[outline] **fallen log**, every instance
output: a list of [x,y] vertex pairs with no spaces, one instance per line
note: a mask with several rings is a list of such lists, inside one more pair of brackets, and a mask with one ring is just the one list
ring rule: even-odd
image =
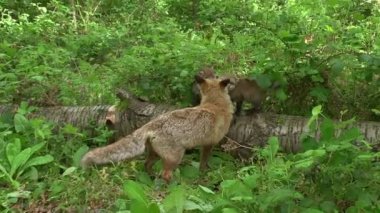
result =
[[[117,90],[117,96],[123,101],[127,101],[127,106],[125,110],[118,109],[114,106],[93,106],[59,107],[49,107],[39,108],[29,116],[34,117],[42,117],[57,124],[70,124],[84,130],[91,130],[95,126],[105,125],[115,131],[114,140],[129,134],[160,114],[176,109],[176,107],[162,104],[154,104],[143,100],[123,90]],[[268,113],[260,113],[250,116],[236,116],[226,137],[230,145],[225,149],[242,158],[245,158],[250,155],[252,147],[264,146],[270,136],[277,136],[284,151],[289,152],[296,152],[300,150],[300,136],[308,131],[307,123],[309,118],[298,116],[281,115]],[[371,143],[380,143],[380,123],[376,122],[357,122],[356,125],[364,135],[365,140]],[[16,110],[15,106],[0,106],[0,115],[10,114],[14,114]],[[314,136],[319,138],[319,132]]]

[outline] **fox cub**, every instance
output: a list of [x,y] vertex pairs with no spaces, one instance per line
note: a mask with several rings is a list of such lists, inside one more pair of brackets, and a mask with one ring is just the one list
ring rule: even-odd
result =
[[[198,85],[196,81],[195,80],[192,84],[192,95],[193,93],[192,104],[194,106],[199,105],[201,100],[201,96],[200,91]],[[216,78],[215,71],[212,69],[214,68],[206,67],[205,67],[198,72],[198,76],[203,77],[201,78],[209,79]]]
[[186,150],[198,146],[202,146],[200,161],[200,170],[205,170],[207,167],[207,161],[211,153],[212,147],[217,144],[228,132],[233,115],[233,107],[226,88],[230,81],[229,79],[220,80],[215,78],[206,79],[196,74],[195,78],[201,93],[201,102],[199,106],[172,111],[161,115],[146,124],[129,135],[108,146],[94,149],[85,154],[81,161],[81,163],[84,168],[92,165],[109,163],[131,159],[144,153],[145,149],[147,150],[147,157],[145,163],[145,168],[149,174],[152,174],[152,166],[157,160],[161,159],[163,163],[163,170],[161,174],[162,178],[168,183],[172,177],[172,171],[179,165]]
[[248,102],[252,104],[252,108],[249,111],[249,113],[257,112],[261,111],[261,105],[262,103],[265,99],[267,94],[266,90],[260,87],[256,81],[252,79],[242,78],[236,78],[234,83],[234,87],[229,92],[229,94],[233,102],[236,102],[236,110],[235,114],[239,115],[241,113],[242,107],[244,101]]

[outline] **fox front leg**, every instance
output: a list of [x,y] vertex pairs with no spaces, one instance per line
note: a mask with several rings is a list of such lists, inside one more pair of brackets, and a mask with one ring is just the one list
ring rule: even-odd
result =
[[213,146],[211,145],[206,145],[208,146],[203,146],[201,151],[200,164],[200,171],[202,171],[202,172],[208,169],[209,168],[208,161],[209,157],[210,157]]
[[237,101],[236,104],[236,108],[235,115],[237,115],[237,116],[241,114],[242,107],[243,101]]
[[200,104],[201,100],[200,96],[197,94],[193,94],[192,101],[192,106],[198,106]]

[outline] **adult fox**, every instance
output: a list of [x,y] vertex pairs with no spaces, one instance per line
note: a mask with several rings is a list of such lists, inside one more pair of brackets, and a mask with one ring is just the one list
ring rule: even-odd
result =
[[[261,105],[267,96],[267,89],[262,89],[259,85],[255,80],[246,78],[241,78],[234,76],[222,76],[222,78],[230,78],[230,85],[228,88],[228,92],[232,101],[232,102],[236,103],[236,109],[235,114],[240,115],[242,110],[242,106],[244,101],[248,102],[252,104],[252,109],[249,110],[249,113],[257,112],[261,112]],[[217,77],[213,68],[207,67],[199,71],[198,75],[204,78],[211,79]],[[192,84],[192,92],[193,96],[192,105],[195,106],[200,103],[200,92],[198,87],[196,81]],[[279,86],[276,81],[269,89],[274,89]]]
[[168,183],[172,177],[172,171],[179,165],[186,150],[198,146],[202,146],[200,162],[200,170],[205,170],[207,167],[207,161],[211,153],[212,147],[217,144],[227,134],[233,115],[233,106],[227,91],[226,87],[230,81],[229,79],[220,80],[216,78],[210,79],[206,79],[196,74],[195,79],[199,86],[201,94],[201,102],[199,106],[181,109],[166,113],[159,116],[146,124],[129,135],[110,145],[92,150],[85,154],[81,161],[82,167],[87,167],[92,165],[109,163],[131,159],[144,153],[146,148],[148,153],[145,163],[145,168],[149,174],[152,174],[152,167],[155,162],[161,158],[163,163],[163,170],[161,174],[162,178]]

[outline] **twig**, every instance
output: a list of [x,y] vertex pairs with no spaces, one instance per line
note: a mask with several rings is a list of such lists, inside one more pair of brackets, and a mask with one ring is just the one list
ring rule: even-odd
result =
[[247,146],[243,145],[232,139],[226,136],[224,137],[226,138],[230,141],[231,141],[240,147],[252,150],[254,150],[254,148]]

